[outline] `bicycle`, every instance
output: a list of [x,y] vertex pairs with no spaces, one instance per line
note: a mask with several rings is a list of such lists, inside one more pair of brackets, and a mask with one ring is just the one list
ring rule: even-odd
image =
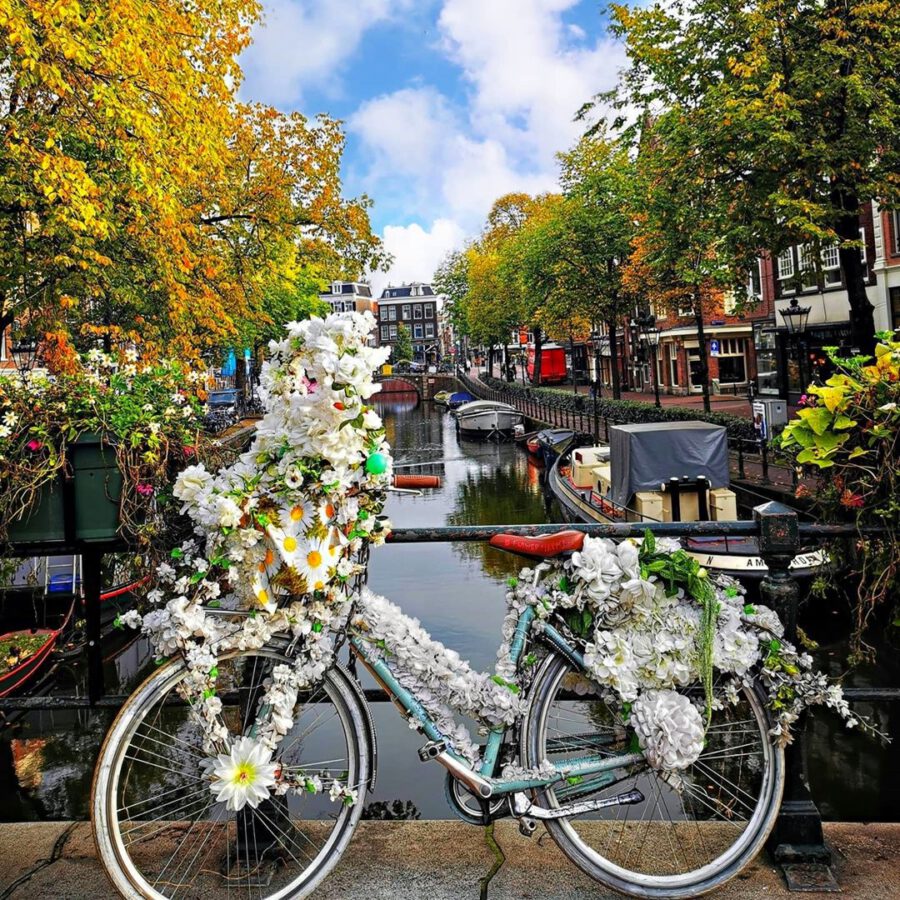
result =
[[[123,896],[136,898],[232,896],[282,898],[308,896],[332,870],[346,850],[377,774],[376,736],[364,693],[352,667],[358,662],[374,677],[406,718],[428,739],[418,756],[447,769],[446,796],[464,822],[480,827],[505,816],[515,818],[524,834],[532,835],[541,821],[570,861],[599,882],[624,893],[647,898],[691,898],[723,885],[757,856],[775,821],[784,784],[784,753],[769,735],[770,721],[762,688],[752,681],[713,714],[702,754],[675,780],[649,766],[625,711],[587,676],[582,642],[559,614],[539,624],[530,606],[519,615],[508,648],[522,685],[521,712],[512,723],[488,729],[477,768],[452,748],[446,723],[434,720],[434,699],[417,696],[392,670],[390,655],[378,651],[362,622],[348,628],[349,665],[334,662],[317,687],[298,696],[292,728],[279,745],[276,760],[281,772],[333,786],[355,800],[334,810],[325,791],[271,797],[252,809],[230,812],[211,795],[199,731],[177,691],[188,670],[178,657],[153,672],[125,703],[108,732],[97,763],[91,801],[97,849],[113,883]],[[216,660],[226,727],[235,738],[246,733],[273,668],[291,661],[298,642],[280,638],[260,648],[234,652]],[[538,559],[552,559],[579,549],[584,537],[579,531],[538,538],[495,537],[493,544]],[[698,686],[683,689],[690,696],[703,692]]]

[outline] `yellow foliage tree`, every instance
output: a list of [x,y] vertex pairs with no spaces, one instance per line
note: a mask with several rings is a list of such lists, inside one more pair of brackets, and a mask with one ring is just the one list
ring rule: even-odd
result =
[[0,0],[0,116],[0,331],[18,317],[71,336],[137,341],[187,354],[235,335],[239,324],[267,314],[263,306],[272,286],[304,269],[331,275],[380,263],[380,249],[368,226],[367,201],[342,201],[338,169],[344,138],[331,119],[307,120],[234,101],[241,74],[236,59],[249,42],[249,29],[259,12],[257,0],[131,0]]

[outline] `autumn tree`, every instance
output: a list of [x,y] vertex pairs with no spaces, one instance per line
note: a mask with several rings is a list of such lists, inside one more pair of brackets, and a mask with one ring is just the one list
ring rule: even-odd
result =
[[710,310],[721,307],[724,294],[738,279],[743,266],[731,251],[724,247],[721,236],[731,225],[731,207],[717,180],[715,171],[710,171],[703,156],[692,151],[690,140],[682,126],[681,111],[672,109],[645,123],[636,164],[638,194],[635,232],[625,285],[633,297],[646,300],[645,306],[669,311],[676,315],[688,310],[697,329],[699,361],[697,376],[702,386],[704,410],[711,410],[708,353],[705,326]]
[[446,306],[445,312],[449,319],[455,335],[459,338],[468,336],[469,332],[466,314],[466,303],[469,287],[468,269],[469,257],[465,249],[448,252],[435,271],[432,281],[435,291],[445,297]]
[[849,300],[853,344],[867,354],[875,347],[873,309],[866,295],[858,219],[861,208],[873,200],[889,208],[900,206],[900,67],[900,4],[865,0],[677,0],[673,3],[613,8],[614,28],[625,40],[630,62],[616,99],[619,106],[671,112],[669,132],[687,153],[701,157],[705,169],[728,198],[730,215],[717,236],[716,254],[728,252],[742,265],[762,247],[776,254],[791,244],[809,244],[814,250],[836,245]]
[[235,94],[241,79],[236,57],[246,46],[258,6],[255,0],[98,0],[89,5],[39,0],[0,0],[0,116],[0,332],[16,318],[83,340],[143,341],[146,347],[191,354],[203,346],[232,339],[245,319],[267,319],[266,298],[287,287],[292,273],[302,271],[339,275],[342,269],[378,265],[380,250],[370,231],[365,201],[342,201],[338,171],[343,139],[338,124],[236,103]]

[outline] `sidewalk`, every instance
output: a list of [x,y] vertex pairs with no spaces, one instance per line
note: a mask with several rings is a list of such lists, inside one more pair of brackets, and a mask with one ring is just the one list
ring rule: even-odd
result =
[[[394,900],[462,900],[479,897],[479,881],[489,870],[494,858],[484,842],[483,830],[452,821],[362,823],[341,863],[315,894],[316,900],[371,900],[378,897]],[[96,858],[89,823],[24,823],[0,825],[0,898],[14,900],[107,900],[113,893]],[[530,840],[520,836],[515,823],[503,822],[496,824],[496,838],[506,855],[506,862],[490,883],[488,898],[495,900],[609,900],[620,897],[596,884],[571,865],[541,829]],[[900,895],[900,874],[894,864],[900,850],[900,824],[827,824],[824,830],[835,856],[834,872],[846,898],[865,900],[893,900]],[[715,896],[723,900],[748,900],[791,897],[778,870],[763,855]]]
[[[710,398],[711,410],[751,418],[751,407],[745,393],[740,393],[736,396],[732,394],[712,394]],[[660,405],[703,410],[703,394],[671,395],[660,392]],[[620,399],[648,403],[655,403],[655,395],[652,389],[644,391],[622,391]],[[603,398],[612,399],[612,387],[604,385],[602,392]],[[469,372],[470,377],[477,380],[482,367],[472,367]],[[573,392],[571,383],[555,386],[559,391]],[[577,393],[589,394],[589,385],[577,385]],[[521,372],[517,371],[516,383],[521,384]],[[789,407],[788,412],[789,416],[793,414],[795,408]],[[494,377],[498,377],[499,368],[495,366]]]

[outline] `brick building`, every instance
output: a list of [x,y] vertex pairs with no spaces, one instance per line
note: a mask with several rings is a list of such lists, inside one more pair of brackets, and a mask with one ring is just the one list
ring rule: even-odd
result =
[[888,330],[900,329],[900,211],[890,211],[880,210],[875,217],[874,224],[876,254],[873,271],[878,281],[878,290],[879,302],[876,306],[876,316],[880,307],[885,321],[879,322],[876,318],[876,325]]
[[390,286],[384,289],[377,303],[378,326],[377,339],[379,346],[393,346],[397,341],[398,326],[402,323],[409,329],[413,350],[413,361],[429,364],[436,363],[441,358],[439,319],[439,298],[429,284],[415,282],[406,285]]

